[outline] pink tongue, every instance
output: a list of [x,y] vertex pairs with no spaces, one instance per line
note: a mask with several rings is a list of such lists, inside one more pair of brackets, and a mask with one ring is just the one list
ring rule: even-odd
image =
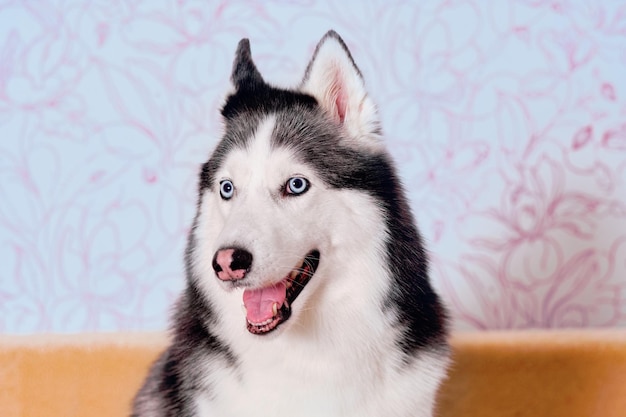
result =
[[249,322],[254,323],[261,323],[274,317],[272,305],[277,302],[279,308],[283,305],[286,298],[286,288],[285,283],[281,282],[273,286],[252,290],[246,289],[243,294],[243,301],[246,308],[246,316]]

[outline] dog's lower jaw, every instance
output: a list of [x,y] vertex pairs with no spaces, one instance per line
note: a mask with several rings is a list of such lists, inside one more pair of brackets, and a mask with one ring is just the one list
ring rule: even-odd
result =
[[[293,303],[314,275],[319,265],[320,257],[320,251],[315,249],[309,252],[304,258],[300,265],[289,273],[282,281],[266,289],[248,290],[244,291],[244,307],[246,310],[246,327],[249,332],[256,335],[264,335],[269,333],[276,329],[291,317],[291,307]],[[263,292],[273,293],[274,298],[281,301],[264,300]],[[269,312],[267,302],[271,302],[271,315],[268,315]],[[266,304],[265,311],[261,312],[261,304]],[[248,307],[253,308],[255,311],[248,311]]]
[[263,322],[259,323],[254,323],[247,319],[247,330],[251,333],[257,335],[263,335],[268,333],[277,328],[281,324],[286,321],[287,321],[291,314],[291,309],[286,301],[279,309],[276,302],[274,305],[274,313],[273,317]]

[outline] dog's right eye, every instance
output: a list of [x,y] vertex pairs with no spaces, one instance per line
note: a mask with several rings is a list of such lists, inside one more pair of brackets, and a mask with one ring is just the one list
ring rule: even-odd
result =
[[302,194],[308,190],[309,186],[309,182],[306,178],[297,176],[289,179],[285,186],[285,194],[294,196]]
[[233,196],[234,192],[234,186],[231,180],[222,180],[220,183],[220,194],[222,198],[222,199],[227,200],[231,198]]

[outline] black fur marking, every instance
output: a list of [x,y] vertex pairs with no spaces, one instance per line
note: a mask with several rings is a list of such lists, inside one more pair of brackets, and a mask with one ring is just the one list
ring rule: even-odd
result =
[[190,406],[185,399],[184,385],[178,360],[172,357],[172,351],[165,353],[163,358],[164,362],[162,370],[162,377],[158,389],[162,394],[165,408],[170,416],[191,414]]
[[293,149],[302,161],[313,166],[320,177],[333,187],[359,190],[368,193],[382,205],[390,235],[386,245],[387,262],[393,281],[387,300],[383,304],[382,309],[395,308],[398,327],[403,330],[403,337],[397,342],[408,357],[412,357],[417,350],[429,347],[446,347],[447,314],[440,300],[429,282],[428,259],[400,182],[395,173],[394,165],[386,153],[375,153],[342,144],[340,129],[317,110],[303,114],[301,109],[297,115],[286,112],[278,115],[273,146],[285,146]]
[[308,108],[313,108],[317,106],[317,102],[315,98],[309,95],[293,91],[276,88],[269,85],[263,82],[249,82],[244,85],[228,98],[222,109],[221,114],[227,121],[232,120],[239,115],[249,113],[259,113],[267,115],[272,113],[291,108],[296,105]]
[[437,295],[431,287],[428,276],[428,262],[421,238],[415,226],[414,220],[390,161],[383,155],[362,155],[357,166],[336,176],[334,186],[367,191],[382,204],[385,214],[389,236],[386,246],[387,261],[393,281],[387,302],[383,302],[383,308],[395,308],[397,316],[399,328],[403,330],[403,336],[398,343],[407,356],[413,356],[417,350],[432,346],[444,346],[446,333],[446,313]]
[[238,89],[245,88],[258,84],[264,83],[263,79],[252,59],[249,40],[247,39],[242,39],[239,43],[236,52],[231,77],[232,84]]
[[[187,289],[176,307],[173,326],[174,332],[174,340],[183,340],[184,347],[193,346],[205,351],[212,352],[223,357],[230,366],[236,366],[236,359],[228,346],[221,341],[215,334],[210,331],[210,327],[215,323],[215,315],[210,305],[208,305],[206,299],[197,286],[197,280],[194,276],[192,260],[196,245],[193,230],[189,236],[185,256],[185,261],[187,280]],[[198,214],[196,215],[192,229],[196,229]]]
[[173,337],[173,343],[157,362],[155,369],[161,373],[155,390],[162,399],[162,408],[167,411],[163,416],[195,416],[193,398],[195,394],[200,392],[206,395],[211,395],[211,387],[206,385],[203,374],[204,370],[199,365],[206,362],[211,355],[217,360],[221,359],[228,366],[236,367],[236,360],[230,349],[217,338],[207,327],[207,322],[211,320],[212,313],[208,310],[200,295],[193,285],[189,285],[178,306],[174,322]]
[[247,117],[241,117],[240,123],[227,123],[223,137],[218,143],[213,153],[206,163],[204,163],[201,169],[199,185],[199,190],[201,195],[203,189],[208,188],[212,189],[215,184],[215,172],[219,169],[228,153],[234,149],[242,148],[246,148],[250,138],[254,137],[257,127],[261,120],[258,116],[251,114]]
[[309,95],[289,90],[274,88],[265,82],[253,62],[248,39],[242,39],[238,46],[232,72],[231,79],[236,90],[227,100],[221,111],[222,116],[228,121],[243,113],[256,112],[267,114],[299,104],[308,107],[314,107],[318,102]]
[[398,323],[404,331],[403,338],[399,340],[400,346],[407,355],[411,355],[417,350],[431,346],[446,346],[447,314],[438,296],[434,291],[429,281],[428,260],[420,236],[398,180],[389,161],[381,161],[377,173],[380,179],[371,190],[380,201],[384,201],[389,238],[387,242],[387,257],[394,283],[388,296],[390,300],[389,305],[397,306]]
[[214,314],[195,284],[191,269],[191,255],[196,245],[191,233],[189,239],[185,257],[188,277],[186,290],[176,306],[172,329],[173,341],[170,346],[153,365],[146,381],[134,400],[132,416],[152,415],[149,410],[158,410],[159,417],[191,417],[196,415],[194,395],[201,392],[205,395],[211,396],[211,388],[205,381],[204,369],[200,366],[212,356],[214,361],[222,361],[225,366],[237,368],[237,359],[228,346],[219,339],[209,328],[215,320]]

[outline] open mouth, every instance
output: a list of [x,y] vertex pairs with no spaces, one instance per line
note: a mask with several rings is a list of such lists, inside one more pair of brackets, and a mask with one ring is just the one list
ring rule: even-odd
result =
[[319,265],[320,253],[316,249],[307,254],[300,265],[294,269],[281,281],[271,286],[255,289],[245,289],[243,296],[243,300],[246,311],[247,328],[250,333],[257,334],[266,334],[277,328],[280,324],[288,320],[291,315],[291,305],[311,279]]

